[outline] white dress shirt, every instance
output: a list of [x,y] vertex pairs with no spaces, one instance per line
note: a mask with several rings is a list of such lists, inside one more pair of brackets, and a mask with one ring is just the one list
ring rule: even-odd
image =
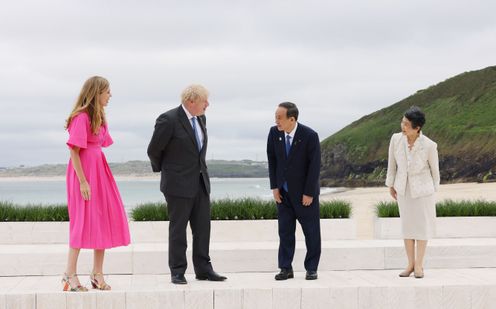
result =
[[201,141],[200,150],[203,146],[204,141],[203,136],[203,132],[202,128],[199,123],[198,119],[196,116],[192,116],[188,110],[186,109],[184,105],[181,105],[186,114],[187,117],[192,127],[193,127],[191,118],[192,119],[193,117],[196,124],[197,132],[199,139]]
[[289,133],[285,132],[285,143],[287,139],[288,134],[290,137],[290,145],[292,145],[294,138],[294,136],[298,126],[298,124],[296,121],[295,126],[291,132]]

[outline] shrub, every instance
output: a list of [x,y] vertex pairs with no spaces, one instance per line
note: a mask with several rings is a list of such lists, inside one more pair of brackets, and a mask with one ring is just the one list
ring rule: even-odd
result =
[[346,218],[350,218],[352,212],[351,208],[351,204],[347,201],[341,200],[334,200],[330,201],[324,201],[320,202],[320,217],[325,219]]
[[69,221],[67,206],[63,204],[59,204],[47,205],[39,204],[17,205],[11,202],[5,201],[0,201],[0,221]]
[[[251,198],[244,198],[240,199],[223,199],[211,201],[211,220],[258,220],[277,219],[277,209],[275,203],[269,200],[263,200]],[[138,206],[131,211],[131,216],[134,221],[161,221],[168,220],[167,213],[167,209],[165,203],[146,203]],[[351,206],[349,202],[338,200],[321,202],[320,218],[349,218],[351,214]]]
[[220,199],[212,202],[211,215],[212,220],[252,220],[275,219],[277,218],[277,209],[274,202],[270,201],[251,198],[244,198],[240,199]]
[[399,210],[397,202],[391,201],[393,202],[389,202],[381,201],[376,206],[376,213],[378,217],[399,217]]
[[[277,219],[277,208],[275,203],[270,200],[263,200],[251,198],[244,198],[240,199],[223,199],[211,201],[211,216],[212,220],[256,220]],[[17,205],[11,202],[0,201],[0,221],[69,221],[67,205],[61,204],[46,205],[40,204]],[[131,210],[130,218],[135,221],[168,221],[167,205],[163,202],[150,202],[141,204]],[[349,202],[340,200],[334,200],[332,201],[325,201],[320,203],[320,217],[325,219],[342,218],[349,218],[351,215],[351,206]]]
[[445,200],[436,204],[437,217],[462,216],[496,216],[496,202],[480,200],[472,200],[474,201],[466,200],[457,201],[449,200]]
[[[496,202],[480,200],[462,200],[456,201],[448,199],[437,203],[436,206],[436,213],[437,217],[448,217],[471,216],[496,216]],[[399,217],[399,211],[397,202],[379,202],[376,206],[376,212],[378,217]]]
[[135,221],[169,221],[166,205],[164,202],[151,202],[147,203],[140,204],[133,208],[131,212],[131,218]]

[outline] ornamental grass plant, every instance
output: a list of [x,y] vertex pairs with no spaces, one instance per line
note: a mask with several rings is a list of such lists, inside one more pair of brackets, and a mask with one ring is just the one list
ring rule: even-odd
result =
[[[276,205],[273,201],[250,198],[244,198],[240,199],[221,199],[212,201],[211,206],[211,220],[260,220],[277,219],[277,210]],[[168,220],[167,211],[165,203],[145,203],[138,206],[131,211],[131,216],[134,221],[164,221]],[[351,215],[351,206],[349,202],[340,200],[320,202],[320,214],[321,218],[329,219],[342,218],[349,218]]]
[[18,205],[8,201],[0,201],[0,222],[11,221],[22,221],[26,222],[33,221],[54,221],[58,222],[63,221],[69,221],[69,217],[66,204],[52,204],[48,205],[40,204],[36,204]]
[[[474,200],[454,200],[448,199],[438,202],[436,205],[436,213],[437,217],[461,217],[484,216],[496,216],[496,201]],[[376,213],[379,218],[395,217],[399,217],[399,211],[397,203],[396,201],[387,202],[383,201],[376,204]]]

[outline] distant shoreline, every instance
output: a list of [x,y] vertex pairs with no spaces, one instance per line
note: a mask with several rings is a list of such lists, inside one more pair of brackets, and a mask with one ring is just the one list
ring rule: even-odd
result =
[[[58,175],[56,176],[0,176],[0,182],[8,182],[37,181],[66,181],[66,175]],[[121,181],[128,181],[151,180],[160,180],[160,172],[155,174],[137,175],[114,175],[114,179]],[[247,178],[252,179],[264,179],[269,177],[210,177],[210,179],[243,179]]]
[[[218,160],[207,160],[210,177],[235,178],[261,178],[268,177],[268,169],[267,162],[263,161],[240,160],[236,161]],[[67,163],[63,164],[45,164],[36,166],[8,168],[0,168],[0,179],[6,178],[10,181],[17,181],[13,179],[19,177],[26,180],[39,179],[53,180],[57,177],[65,177],[67,169]],[[124,162],[110,162],[109,166],[114,176],[119,179],[134,179],[138,180],[155,179],[159,174],[153,172],[149,161],[143,161],[136,160]]]
[[[56,176],[0,176],[0,183],[11,183],[34,182],[38,181],[42,182],[59,181],[57,182],[65,181],[67,177],[58,175]],[[116,181],[160,181],[160,175],[158,172],[157,174],[139,175],[113,175]],[[320,198],[328,198],[333,196],[336,194],[346,192],[351,190],[354,188],[342,187],[321,187],[321,191]],[[268,179],[268,177],[211,177],[211,179],[214,183],[217,179],[218,180],[222,181],[226,179]],[[269,189],[267,188],[268,194],[271,194]]]

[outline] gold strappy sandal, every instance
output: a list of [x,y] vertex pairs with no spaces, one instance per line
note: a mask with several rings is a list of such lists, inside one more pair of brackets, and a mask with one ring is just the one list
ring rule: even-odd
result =
[[93,288],[95,289],[102,290],[106,291],[111,290],[111,286],[104,282],[103,283],[99,283],[97,279],[94,277],[97,275],[104,275],[101,273],[91,273],[90,276],[91,283]]
[[78,292],[87,292],[88,290],[87,288],[81,285],[76,285],[78,286],[74,287],[70,284],[70,279],[77,277],[77,274],[67,275],[65,272],[64,275],[61,281],[62,281],[63,287],[63,291]]

